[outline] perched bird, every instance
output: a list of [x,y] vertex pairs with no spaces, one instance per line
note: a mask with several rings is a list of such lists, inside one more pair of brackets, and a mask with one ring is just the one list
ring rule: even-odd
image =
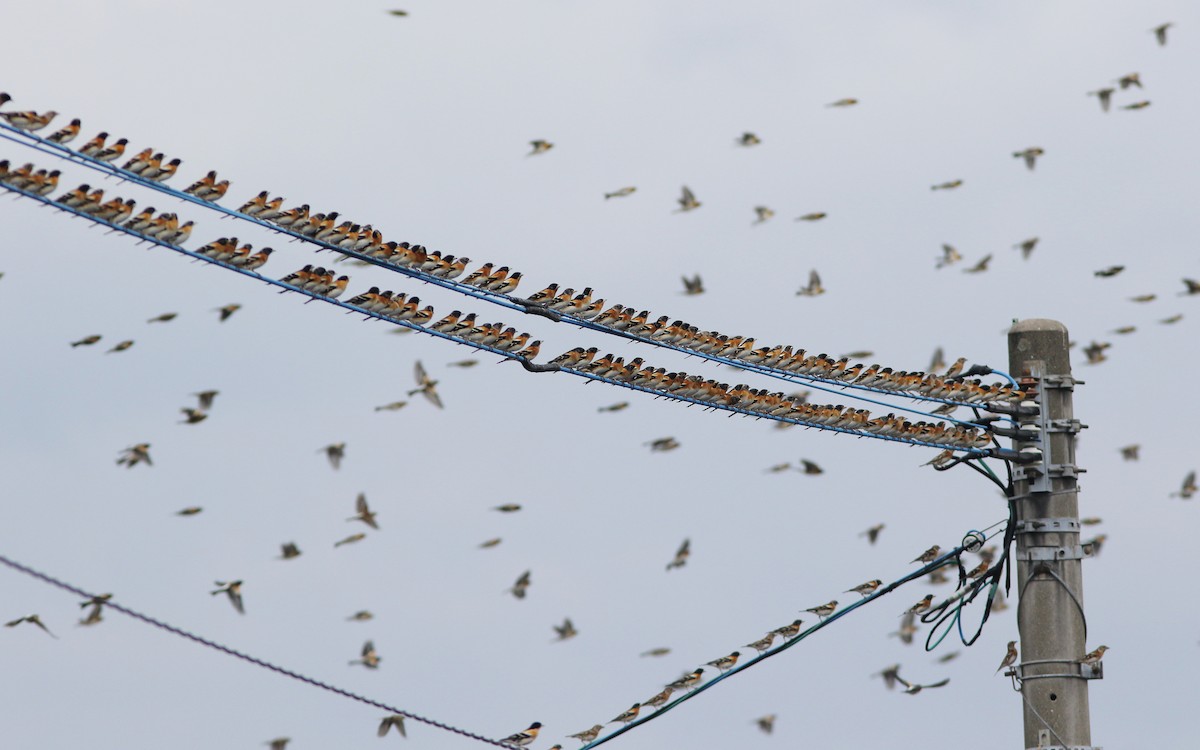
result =
[[562,625],[558,625],[552,626],[557,635],[557,640],[561,641],[569,639],[576,636],[578,632],[569,618],[565,618]]
[[964,180],[960,179],[953,180],[933,185],[931,189],[936,191],[939,190],[951,190],[962,186]]
[[880,523],[870,527],[858,535],[868,537],[868,542],[873,545],[875,544],[881,532],[885,527],[885,523]]
[[984,272],[988,270],[988,266],[992,258],[992,254],[987,254],[973,266],[969,268],[963,269],[963,273],[972,273],[972,274]]
[[1088,95],[1097,97],[1099,101],[1102,111],[1106,112],[1110,111],[1112,95],[1115,93],[1115,89],[1110,87],[1105,87],[1097,90],[1088,92]]
[[289,542],[281,544],[281,559],[292,559],[301,555],[301,552],[298,547],[294,542]]
[[963,260],[963,257],[955,247],[946,243],[942,243],[942,254],[937,260],[935,264],[935,269],[940,269]]
[[69,125],[55,132],[46,138],[48,141],[62,145],[74,140],[79,134],[81,126],[81,119],[73,119]]
[[773,643],[776,636],[775,632],[769,632],[764,637],[745,645],[746,647],[755,649],[758,653],[762,653],[769,649]]
[[740,652],[735,651],[727,655],[706,663],[706,665],[714,667],[723,672],[727,671],[735,666],[740,656]]
[[697,200],[692,192],[687,186],[682,186],[682,194],[678,201],[681,207],[677,212],[685,212],[693,210],[700,207],[701,203]]
[[1167,32],[1174,24],[1171,22],[1167,22],[1153,28],[1149,31],[1154,34],[1157,42],[1159,46],[1166,46],[1167,42]]
[[903,614],[911,614],[916,615],[921,614],[929,610],[931,606],[933,598],[933,594],[928,594],[905,611]]
[[179,314],[171,312],[162,314],[147,320],[147,323],[164,322],[170,322]]
[[801,221],[812,222],[819,221],[827,217],[827,212],[810,212],[796,218],[795,221]]
[[995,673],[1013,665],[1016,661],[1018,657],[1018,650],[1016,645],[1016,641],[1009,641],[1007,647],[1007,652]]
[[531,582],[531,571],[527,570],[519,577],[512,587],[504,593],[511,593],[516,599],[521,599],[525,598],[527,590]]
[[531,744],[537,737],[542,724],[535,721],[527,729],[513,734],[501,740],[501,742],[523,748]]
[[858,593],[865,598],[866,597],[872,594],[882,585],[882,581],[878,579],[875,579],[859,585],[843,593]]
[[754,720],[758,728],[764,733],[769,735],[773,733],[774,726],[776,719],[776,714],[768,714]]
[[936,559],[940,555],[941,549],[939,545],[934,545],[916,558],[909,562],[912,563],[919,562],[927,564]]
[[227,320],[243,306],[238,303],[232,303],[213,310],[219,312],[219,322],[223,322]]
[[179,409],[185,415],[185,419],[179,422],[183,424],[194,424],[205,420],[208,416],[206,412],[201,409],[186,407]]
[[529,142],[532,149],[528,155],[530,156],[544,153],[553,148],[554,144],[548,141],[540,139],[537,139]]
[[666,567],[667,572],[674,568],[680,568],[685,565],[690,554],[690,539],[685,539],[678,549],[672,561]]
[[627,186],[612,192],[605,193],[603,197],[607,200],[613,198],[626,197],[633,194],[636,190],[636,187],[632,186]]
[[771,633],[778,635],[786,640],[788,640],[796,636],[801,632],[801,628],[803,623],[799,618],[789,624],[772,630]]
[[748,147],[761,144],[761,139],[755,134],[751,132],[745,132],[736,140],[737,144],[744,147]]
[[184,516],[189,516],[196,515],[202,512],[202,508],[198,506],[188,506],[176,512],[175,515]]
[[754,209],[756,216],[755,224],[760,224],[765,222],[772,218],[775,214],[775,211],[768,207],[764,206],[756,206]]
[[669,702],[670,698],[675,689],[667,687],[658,693],[642,702],[642,707],[652,707],[657,709]]
[[408,392],[410,397],[418,393],[422,394],[433,404],[440,409],[445,408],[436,389],[438,381],[432,380],[429,376],[420,360],[417,360],[414,369],[414,377],[419,387]]
[[640,654],[641,657],[661,657],[669,654],[671,650],[669,648],[659,647],[645,651]]
[[1198,490],[1197,483],[1197,476],[1195,471],[1191,471],[1184,479],[1180,491],[1170,494],[1171,497],[1178,497],[1185,500],[1190,499],[1195,495]]
[[405,407],[409,403],[406,401],[396,401],[384,405],[375,407],[373,410],[377,412],[382,411],[396,411]]
[[335,548],[346,545],[358,542],[366,538],[366,534],[362,532],[352,534],[334,543]]
[[689,691],[702,681],[704,669],[701,667],[690,673],[686,673],[682,677],[664,686],[677,690],[687,689]]
[[822,620],[835,612],[837,608],[838,603],[835,599],[830,602],[803,610],[809,612],[810,612],[818,616]]
[[1030,171],[1035,170],[1037,159],[1045,153],[1043,148],[1038,147],[1030,147],[1021,151],[1013,152],[1013,158],[1022,158]]
[[371,669],[378,669],[380,663],[382,659],[377,652],[372,640],[367,640],[364,644],[361,650],[361,658],[349,662],[349,665],[361,664],[365,667]]
[[214,596],[218,594],[225,593],[228,597],[231,603],[237,612],[244,615],[244,607],[241,590],[243,583],[242,579],[229,582],[216,581],[215,584],[218,588],[210,592]]
[[631,707],[614,718],[608,723],[618,723],[627,724],[632,721],[635,720],[640,712],[641,704],[639,703],[634,703]]
[[112,348],[104,353],[114,353],[124,351],[135,345],[133,340],[126,340],[118,343]]
[[601,413],[610,412],[615,412],[623,410],[629,407],[630,403],[626,401],[622,401],[606,406],[600,407],[596,410]]
[[1031,255],[1039,241],[1040,237],[1031,237],[1013,246],[1014,249],[1020,249],[1022,253],[1022,258],[1027,260]]
[[1109,278],[1115,276],[1120,273],[1126,268],[1122,265],[1115,265],[1094,272],[1094,276],[1101,278]]
[[99,335],[90,335],[69,344],[73,348],[80,346],[89,346],[99,342],[103,338]]
[[316,452],[324,452],[332,467],[336,470],[340,468],[341,462],[345,455],[346,442],[340,442],[327,445]]
[[644,444],[649,446],[652,452],[666,452],[677,448],[681,445],[674,437],[663,437]]
[[887,689],[893,690],[898,681],[900,664],[893,664],[874,674],[872,677],[878,676],[882,678]]
[[353,521],[358,520],[364,522],[370,527],[377,530],[379,529],[376,520],[376,513],[370,510],[366,498],[365,493],[360,492],[357,496],[355,505],[356,511],[356,515],[347,519],[347,521]]
[[374,614],[367,610],[359,610],[346,619],[348,620],[361,622],[373,619]]
[[816,463],[807,459],[801,459],[800,462],[801,466],[797,470],[806,475],[814,476],[823,474],[824,472],[823,468]]
[[691,277],[683,276],[682,279],[685,289],[684,294],[689,296],[702,294],[705,291],[700,274]]
[[1131,444],[1122,447],[1119,449],[1123,460],[1128,461],[1135,461],[1139,460],[1140,444]]
[[401,737],[407,737],[404,725],[404,716],[400,714],[393,714],[383,718],[377,731],[377,736],[382,737],[386,736],[394,726]]
[[1101,661],[1106,651],[1111,649],[1105,645],[1101,645],[1096,649],[1086,654],[1080,661],[1080,663],[1093,665]]
[[924,689],[942,687],[949,683],[949,678],[930,684],[917,684],[909,682],[897,674],[896,679],[899,683],[905,687],[905,693],[912,695],[916,695]]
[[139,463],[146,463],[149,467],[153,465],[149,454],[150,444],[146,443],[142,443],[126,448],[116,462],[118,465],[122,465],[131,468]]
[[817,271],[814,269],[810,271],[807,285],[796,292],[796,296],[817,296],[822,294],[826,291],[822,284],[820,277]]
[[39,614],[30,614],[5,623],[6,627],[12,628],[24,623],[28,623],[36,626],[53,638],[57,638],[47,627],[41,620]]
[[190,394],[198,398],[198,407],[203,410],[209,410],[214,402],[215,397],[220,394],[218,390],[207,390]]
[[597,724],[586,730],[573,734],[567,736],[578,739],[585,744],[589,743],[596,739],[603,730],[603,725]]

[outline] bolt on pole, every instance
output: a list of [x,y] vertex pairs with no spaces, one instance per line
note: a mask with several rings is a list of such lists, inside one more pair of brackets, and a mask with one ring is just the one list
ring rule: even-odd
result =
[[1067,327],[1054,320],[1030,319],[1014,323],[1008,334],[1010,371],[1039,406],[1037,413],[1018,417],[1026,430],[1037,430],[1038,440],[1015,441],[1015,449],[1040,459],[1014,468],[1017,570],[1019,603],[1017,610],[1021,658],[1014,670],[1023,698],[1025,748],[1091,748],[1088,680],[1102,677],[1101,667],[1079,663],[1087,651],[1087,625],[1083,607],[1082,564],[1078,502],[1078,469],[1075,464],[1076,435],[1083,426],[1073,416],[1073,390],[1076,382],[1071,376]]

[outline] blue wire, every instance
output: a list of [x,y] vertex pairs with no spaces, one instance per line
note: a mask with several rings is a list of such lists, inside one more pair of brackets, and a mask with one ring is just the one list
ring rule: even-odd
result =
[[[106,174],[120,178],[159,192],[292,237],[297,240],[361,260],[380,267],[527,314],[527,307],[513,302],[510,296],[432,276],[417,270],[393,265],[301,234],[166,186],[105,162],[96,161],[62,145],[47,141],[32,133],[18,129],[0,121],[0,127],[33,141],[29,143],[1,133],[0,137],[51,155],[57,156]],[[909,392],[901,392],[798,374],[696,351],[611,329],[568,314],[560,314],[561,319],[579,327],[672,350],[793,383],[800,384],[937,420],[942,420],[970,426],[971,422],[877,401],[846,392],[846,388],[892,396],[900,396],[919,401],[966,406],[966,402],[930,397]],[[817,386],[817,382],[836,385],[840,390]],[[990,411],[990,404],[970,404]],[[1008,374],[997,371],[1015,386],[1015,382]]]

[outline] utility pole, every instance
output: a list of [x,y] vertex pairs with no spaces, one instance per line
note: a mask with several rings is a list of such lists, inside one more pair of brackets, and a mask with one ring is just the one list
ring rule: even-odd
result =
[[1015,322],[1008,334],[1010,371],[1028,394],[1017,418],[1021,425],[1014,447],[1032,461],[1014,465],[1017,576],[1019,604],[1017,609],[1021,660],[1009,674],[1015,676],[1023,698],[1025,748],[1091,749],[1091,739],[1088,680],[1102,678],[1102,664],[1086,665],[1079,661],[1087,652],[1087,624],[1083,609],[1082,564],[1078,502],[1078,469],[1075,464],[1076,435],[1083,426],[1073,416],[1073,389],[1077,382],[1071,376],[1067,327],[1054,320],[1032,319]]

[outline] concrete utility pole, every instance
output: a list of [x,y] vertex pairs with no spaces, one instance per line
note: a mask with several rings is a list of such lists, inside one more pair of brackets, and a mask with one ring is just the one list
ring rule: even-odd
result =
[[1015,449],[1041,458],[1014,468],[1018,594],[1018,621],[1021,659],[1014,671],[1023,695],[1025,748],[1091,748],[1088,680],[1102,677],[1102,664],[1086,665],[1079,661],[1087,652],[1087,626],[1083,608],[1082,565],[1077,481],[1080,470],[1075,465],[1076,434],[1083,427],[1073,415],[1073,388],[1066,326],[1054,320],[1031,319],[1015,323],[1008,333],[1010,372],[1041,406],[1035,413],[1018,417],[1023,431],[1036,430],[1041,440],[1015,440]]

